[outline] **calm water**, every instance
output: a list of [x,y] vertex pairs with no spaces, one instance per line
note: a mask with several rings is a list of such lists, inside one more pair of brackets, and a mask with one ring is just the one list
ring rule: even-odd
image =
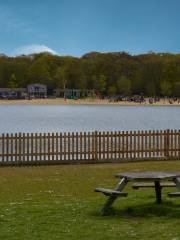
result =
[[118,130],[144,130],[153,129],[180,129],[180,107],[171,106],[167,107],[147,106],[114,106],[74,105],[63,106],[51,105],[0,105],[0,133],[29,132],[47,132],[90,131],[99,130],[97,131]]

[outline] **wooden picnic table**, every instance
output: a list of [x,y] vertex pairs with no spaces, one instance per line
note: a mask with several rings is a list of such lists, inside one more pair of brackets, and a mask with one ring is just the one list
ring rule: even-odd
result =
[[[173,181],[178,189],[180,189],[180,172],[126,172],[122,173],[118,173],[114,176],[121,179],[118,183],[118,184],[114,190],[113,189],[111,195],[110,193],[110,189],[108,193],[105,191],[109,189],[98,188],[94,191],[105,193],[104,194],[108,196],[108,198],[101,211],[104,215],[110,207],[111,207],[113,203],[119,196],[124,196],[128,194],[126,192],[126,194],[122,192],[123,190],[129,182],[154,182],[154,185],[156,197],[156,203],[159,204],[161,203],[161,194],[162,186],[165,187],[162,185],[161,187],[161,182],[165,181]],[[123,194],[117,194],[118,192]],[[167,183],[167,187],[169,186]]]

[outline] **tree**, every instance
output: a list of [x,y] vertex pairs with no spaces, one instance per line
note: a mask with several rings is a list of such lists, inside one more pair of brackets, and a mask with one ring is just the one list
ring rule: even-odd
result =
[[34,83],[41,83],[47,85],[49,93],[58,86],[64,89],[68,88],[79,89],[93,89],[104,95],[110,93],[119,93],[125,95],[138,94],[143,93],[148,96],[162,95],[175,96],[180,96],[179,81],[180,83],[180,54],[158,53],[150,52],[150,53],[133,56],[127,53],[121,52],[115,53],[90,53],[85,55],[80,58],[69,56],[56,56],[45,53],[36,54],[28,56],[23,56],[12,58],[0,54],[0,88],[11,87],[11,88],[20,87],[25,87],[29,84]]
[[97,89],[102,93],[104,93],[104,92],[106,88],[106,77],[102,74],[101,74],[98,79],[97,85]]
[[180,97],[180,82],[176,82],[173,87],[173,95],[177,97]]
[[123,76],[122,76],[118,79],[117,84],[118,92],[122,94],[122,95],[129,96],[131,93],[131,82],[127,77]]
[[107,92],[109,96],[113,96],[116,95],[117,90],[115,86],[109,86],[107,90]]
[[51,85],[52,81],[52,80],[49,69],[50,67],[50,66],[46,60],[46,55],[44,56],[42,56],[37,59],[34,59],[32,63],[29,67],[28,75],[28,79],[29,83],[40,83],[48,85]]
[[11,76],[11,78],[9,82],[8,83],[8,87],[12,89],[16,89],[18,86],[18,82],[16,78],[16,75],[13,73]]
[[63,67],[58,67],[56,73],[55,77],[57,80],[57,87],[59,88],[63,88],[64,92],[64,98],[66,101],[66,92],[67,82],[66,69]]
[[163,96],[170,96],[172,93],[172,87],[170,83],[166,81],[163,81],[163,83],[162,81],[160,85],[161,93]]

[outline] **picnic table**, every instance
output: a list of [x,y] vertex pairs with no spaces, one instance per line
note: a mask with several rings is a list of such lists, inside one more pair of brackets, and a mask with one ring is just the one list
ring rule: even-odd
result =
[[[118,173],[114,176],[121,179],[118,183],[118,184],[114,190],[110,189],[102,188],[96,188],[95,191],[97,192],[101,192],[105,195],[109,197],[108,198],[106,202],[101,211],[102,214],[105,214],[112,205],[117,198],[120,197],[125,197],[129,194],[122,192],[123,190],[129,182],[136,182],[133,188],[137,189],[141,187],[152,187],[155,189],[156,203],[160,205],[162,201],[161,196],[161,191],[163,187],[176,187],[180,190],[180,172],[126,172],[124,173]],[[180,192],[175,192],[177,193],[170,193],[169,195],[170,197],[175,196],[180,196]],[[151,182],[151,184],[148,183]]]

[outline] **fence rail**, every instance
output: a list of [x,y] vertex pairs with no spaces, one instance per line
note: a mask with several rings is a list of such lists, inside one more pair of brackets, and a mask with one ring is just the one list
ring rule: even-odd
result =
[[172,158],[180,158],[180,130],[161,130],[159,131],[133,131],[103,132],[97,132],[63,133],[30,133],[2,134],[0,137],[0,165],[29,164],[77,163],[82,162],[86,163],[109,162],[124,160],[145,159]]

